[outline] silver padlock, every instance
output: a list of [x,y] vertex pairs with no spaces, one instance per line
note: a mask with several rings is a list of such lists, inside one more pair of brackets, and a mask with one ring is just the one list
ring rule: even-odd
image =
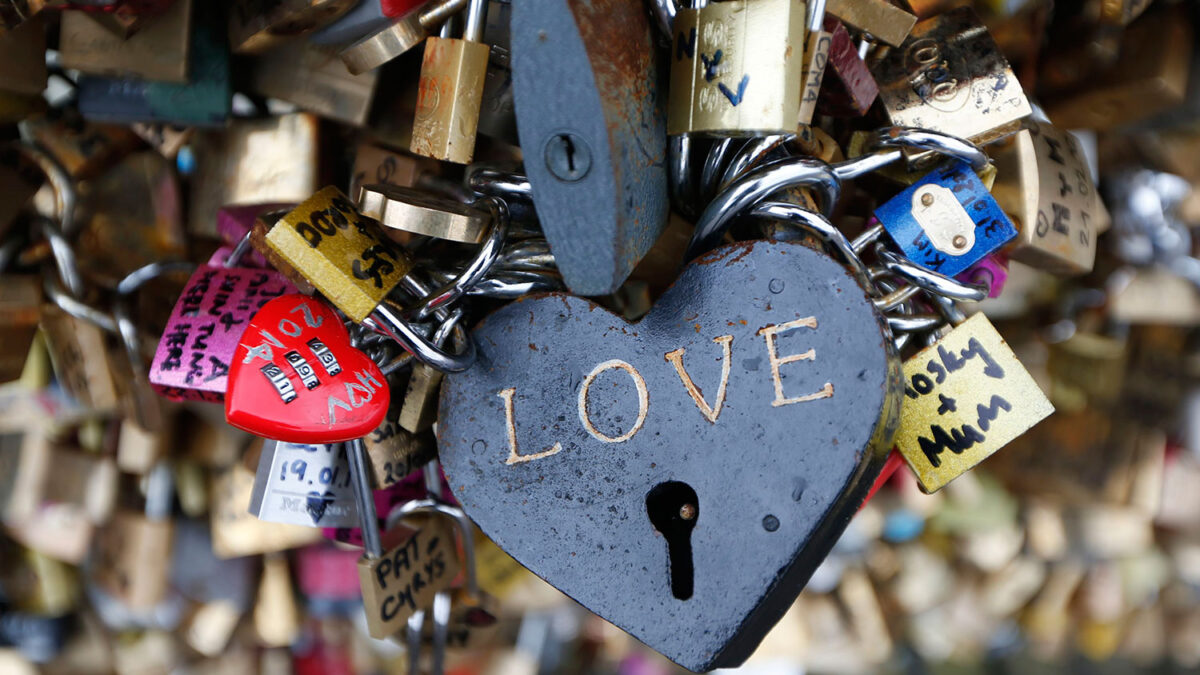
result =
[[351,473],[344,444],[301,444],[265,439],[257,470],[249,508],[252,514],[264,521],[313,527],[353,527],[359,525],[359,513],[353,488]]

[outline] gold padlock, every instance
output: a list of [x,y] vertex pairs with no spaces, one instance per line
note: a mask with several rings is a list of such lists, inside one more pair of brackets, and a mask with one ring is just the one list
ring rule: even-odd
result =
[[221,558],[231,558],[296,548],[320,541],[322,537],[321,530],[304,526],[262,522],[248,511],[255,478],[254,473],[240,463],[236,462],[214,473],[210,491],[212,495],[211,528],[214,553]]
[[340,55],[347,69],[354,74],[366,73],[402,55],[425,39],[432,28],[445,22],[449,17],[460,12],[468,0],[433,0],[420,8],[405,15],[383,30],[364,37],[345,48]]
[[253,612],[254,628],[260,643],[267,647],[287,647],[295,641],[300,631],[300,609],[297,605],[293,589],[287,558],[281,554],[269,554],[263,557],[263,568]]
[[27,276],[6,275],[0,277],[0,384],[20,378],[35,337],[41,313],[42,293],[41,281],[37,277]]
[[91,17],[89,12],[73,11],[63,12],[60,42],[60,58],[62,66],[90,74],[118,77],[130,77],[179,83],[187,83],[192,33],[192,14],[193,0],[176,0],[165,12],[144,29],[126,40],[110,31]]
[[668,133],[672,135],[687,133],[708,133],[725,136],[795,133],[799,118],[802,86],[805,30],[804,4],[790,0],[730,0],[711,4],[699,9],[679,9],[673,24],[672,62],[668,112]]
[[472,207],[453,200],[417,190],[396,185],[369,184],[362,187],[358,199],[358,208],[362,214],[376,220],[389,229],[465,243],[480,243],[491,221],[491,214],[487,211]]
[[447,34],[448,23],[443,26],[443,36],[427,38],[422,64],[410,151],[416,154],[465,165],[472,161],[490,51],[489,46],[481,41],[486,18],[487,2],[483,0],[471,0],[467,12],[463,39],[449,38]]
[[1011,258],[1058,275],[1075,275],[1090,272],[1095,261],[1099,195],[1078,142],[1071,134],[1045,123],[1027,122],[1027,128],[1017,134],[1011,146],[996,155],[997,180],[992,189],[993,196],[1017,226],[1020,235],[1007,247]]
[[905,398],[895,444],[916,475],[922,489],[927,492],[936,491],[989,456],[1053,412],[1053,407],[985,316],[978,312],[936,343],[904,362]]
[[42,311],[41,326],[56,374],[64,389],[84,406],[97,412],[114,411],[119,404],[116,386],[107,356],[108,347],[101,329],[90,323],[67,314],[53,305],[45,305]]
[[851,26],[889,45],[898,47],[903,43],[916,22],[917,17],[885,0],[828,0],[826,11]]
[[285,41],[305,35],[335,20],[356,4],[356,0],[235,0],[232,4],[230,15],[230,46],[233,53],[244,54],[261,53],[279,46]]
[[266,203],[299,203],[318,189],[319,120],[309,113],[296,113],[259,120],[236,120],[223,130],[198,133],[194,144],[196,169],[191,181],[188,232],[195,235],[215,237],[217,233],[217,216],[221,206]]
[[98,533],[95,564],[92,568],[93,577],[97,584],[124,604],[136,608],[147,608],[156,605],[164,599],[168,586],[174,527],[170,514],[173,490],[169,468],[165,463],[159,463],[147,476],[144,512],[122,509],[117,511],[107,525]]
[[363,439],[366,450],[366,464],[371,476],[371,483],[375,489],[382,489],[398,483],[415,470],[436,458],[436,443],[429,433],[413,433],[401,426],[398,419],[405,399],[397,385],[391,389],[392,399],[388,413],[377,429]]
[[363,186],[370,184],[391,185],[410,188],[415,187],[419,178],[426,174],[437,174],[437,162],[398,151],[394,151],[373,143],[361,142],[357,147],[348,195],[360,199],[360,210],[362,207],[360,192]]
[[45,8],[45,0],[7,0],[0,4],[0,31],[17,28],[34,17]]
[[356,126],[364,126],[367,122],[379,77],[378,71],[355,75],[348,72],[339,58],[314,45],[302,41],[285,45],[257,58],[254,63],[250,77],[250,88],[257,93],[293,103],[305,110],[333,120]]
[[365,556],[357,562],[369,634],[375,638],[384,638],[394,634],[403,628],[408,618],[416,611],[430,606],[438,591],[445,590],[458,573],[459,565],[455,547],[455,539],[450,526],[443,517],[435,516],[429,518],[405,541],[377,558]]
[[942,132],[982,144],[1017,131],[1020,119],[1030,114],[1032,109],[1017,79],[980,19],[969,7],[962,7],[917,23],[901,46],[890,50],[870,68],[879,88],[879,98],[892,124],[922,128]]

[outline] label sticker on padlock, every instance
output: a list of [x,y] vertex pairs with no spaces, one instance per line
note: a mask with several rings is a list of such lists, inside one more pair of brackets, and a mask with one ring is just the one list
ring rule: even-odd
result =
[[968,163],[956,160],[939,167],[876,209],[875,214],[889,235],[909,259],[918,264],[947,276],[955,276],[1016,236],[1016,229]]
[[439,454],[451,488],[470,517],[508,554],[578,602],[685,667],[697,671],[740,664],[787,609],[868,491],[890,448],[902,395],[898,359],[871,301],[839,263],[802,245],[782,242],[745,242],[716,250],[693,261],[644,318],[634,325],[586,300],[563,295],[535,297],[507,305],[483,320],[474,335],[481,356],[475,368],[445,379],[440,403]]
[[261,520],[314,527],[350,527],[359,524],[359,515],[352,487],[348,462],[343,444],[309,444],[268,441],[263,446],[249,509]]
[[300,271],[316,288],[353,321],[360,322],[368,316],[409,271],[411,263],[400,247],[383,235],[378,226],[361,216],[351,202],[331,185],[319,191],[283,217],[266,235],[267,243],[286,263]]
[[256,312],[273,299],[296,290],[277,271],[240,268],[226,268],[209,264],[202,266],[193,274],[184,288],[165,327],[151,364],[149,382],[160,395],[173,400],[222,401],[227,387],[229,371],[238,340]]
[[926,492],[933,492],[979,463],[1053,412],[1054,408],[983,313],[977,313],[933,345],[917,354],[904,363],[905,393],[896,444]]
[[360,582],[370,635],[381,640],[404,628],[407,619],[416,611],[430,606],[436,593],[447,588],[459,571],[455,540],[450,525],[443,517],[431,517],[412,536],[377,559],[361,558],[358,564]]
[[268,302],[251,320],[235,350],[225,402],[226,419],[231,425],[265,438],[300,443],[333,443],[359,438],[376,429],[386,413],[390,397],[387,381],[377,365],[351,344],[347,330],[333,310],[319,300],[291,293]]

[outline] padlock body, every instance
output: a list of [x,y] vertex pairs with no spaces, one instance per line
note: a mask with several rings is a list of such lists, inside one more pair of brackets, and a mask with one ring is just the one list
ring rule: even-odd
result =
[[408,618],[416,611],[430,606],[436,593],[447,588],[459,571],[454,536],[449,525],[444,519],[435,517],[430,519],[402,543],[388,550],[379,558],[372,559],[365,556],[359,560],[358,571],[370,636],[380,639],[390,636],[403,629]]
[[911,186],[877,208],[874,213],[888,234],[910,260],[939,273],[954,276],[1017,236],[1015,227],[967,163],[955,159],[932,171]]
[[174,529],[171,520],[152,520],[139,513],[120,511],[98,535],[95,580],[108,592],[129,606],[141,608],[152,607],[162,600],[167,589],[172,540]]
[[263,521],[300,525],[310,527],[351,527],[359,524],[359,514],[351,485],[350,470],[342,444],[306,444],[266,441],[261,454],[250,503],[250,512]]
[[487,44],[452,38],[430,37],[426,39],[410,151],[420,155],[462,164],[470,163],[473,155],[490,49]]
[[879,97],[892,125],[918,127],[949,134],[982,144],[1015,131],[1019,120],[1031,113],[1031,107],[1008,63],[976,14],[968,7],[962,7],[917,23],[902,45],[892,50],[872,66],[871,71],[879,88]]
[[711,4],[699,10],[679,9],[674,22],[671,50],[671,82],[667,123],[668,134],[705,133],[728,136],[795,133],[799,116],[803,69],[805,8],[803,3],[786,0],[733,0]]
[[1095,262],[1099,219],[1099,196],[1079,143],[1071,134],[1045,123],[1027,122],[1027,128],[1018,133],[1011,147],[996,157],[998,171],[997,182],[993,189],[996,199],[1017,225],[1020,234],[1008,247],[1009,255],[1016,260],[1058,275],[1075,275],[1090,272]]
[[185,286],[166,325],[152,361],[149,377],[151,384],[159,394],[172,400],[222,401],[227,386],[229,369],[240,335],[256,312],[272,299],[296,289],[275,271],[203,265],[196,271]]

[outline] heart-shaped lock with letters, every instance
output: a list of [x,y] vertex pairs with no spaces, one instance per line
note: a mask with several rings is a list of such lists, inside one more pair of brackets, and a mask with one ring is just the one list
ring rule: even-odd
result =
[[386,379],[378,366],[352,345],[347,331],[338,315],[322,301],[299,294],[286,294],[267,303],[253,317],[239,341],[230,369],[225,404],[226,419],[231,425],[265,438],[295,443],[331,443],[360,438],[378,427],[388,408],[390,395]]
[[634,325],[586,300],[556,293],[513,302],[487,317],[474,332],[480,360],[471,370],[446,379],[440,403],[439,449],[451,489],[469,515],[506,552],[560,590],[686,668],[696,671],[740,665],[789,607],[854,514],[884,463],[898,422],[901,393],[900,369],[889,332],[864,290],[832,259],[803,245],[757,241],[726,246],[691,262],[646,317]]

